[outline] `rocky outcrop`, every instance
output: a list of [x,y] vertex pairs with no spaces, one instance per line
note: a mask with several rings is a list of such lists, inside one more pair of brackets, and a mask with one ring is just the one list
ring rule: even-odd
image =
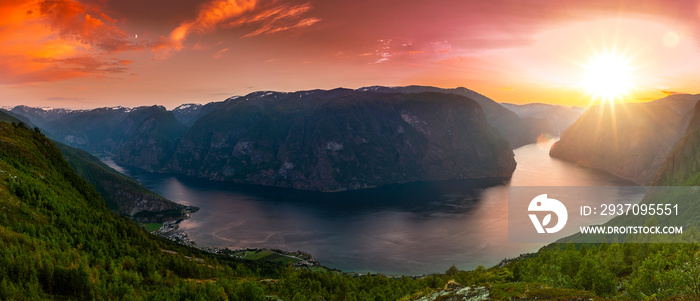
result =
[[580,118],[561,135],[561,139],[553,145],[550,151],[550,156],[577,163],[586,167],[601,169],[644,186],[651,183],[664,160],[670,153],[683,134],[690,120],[693,107],[700,97],[700,95],[678,94],[647,103],[638,103],[616,104],[614,108],[607,106],[596,106],[588,108]]
[[328,91],[305,91],[292,93],[258,92],[226,101],[215,111],[199,119],[180,140],[171,162],[166,165],[166,169],[175,173],[222,181],[323,191],[338,191],[374,187],[388,184],[453,179],[496,177],[510,177],[515,167],[513,155],[507,142],[487,122],[481,107],[474,101],[464,96],[438,93],[381,93],[340,89]]
[[489,287],[484,286],[472,287],[467,286],[467,287],[460,285],[451,280],[442,290],[434,292],[414,300],[417,301],[462,301],[466,300],[471,301],[476,301],[491,300]]

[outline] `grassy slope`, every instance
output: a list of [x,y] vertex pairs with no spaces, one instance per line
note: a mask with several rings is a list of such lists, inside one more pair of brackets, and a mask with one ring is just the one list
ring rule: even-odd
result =
[[84,151],[58,143],[56,145],[61,151],[64,157],[70,164],[78,175],[82,177],[89,183],[94,186],[95,190],[101,195],[106,202],[109,208],[127,216],[131,215],[129,211],[133,210],[130,206],[134,199],[141,199],[163,204],[168,208],[160,212],[152,212],[151,215],[158,213],[163,213],[164,217],[159,220],[177,218],[182,216],[181,210],[184,206],[172,202],[152,192],[144,187],[136,181],[121,174],[103,163],[97,158]]
[[10,115],[5,112],[0,110],[0,122],[11,123],[19,123],[20,121],[20,120]]
[[[197,250],[185,248],[147,234],[134,223],[108,210],[101,198],[88,183],[74,173],[50,140],[37,132],[0,122],[0,238],[0,299],[30,300],[48,298],[107,299],[160,297],[155,299],[174,299],[198,294],[216,300],[226,296],[224,284],[214,286],[188,279],[210,279],[223,276],[244,275],[251,272],[244,267],[228,262],[220,263],[214,258]],[[176,254],[162,253],[161,249],[175,250]],[[184,256],[202,258],[201,262],[188,259]]]

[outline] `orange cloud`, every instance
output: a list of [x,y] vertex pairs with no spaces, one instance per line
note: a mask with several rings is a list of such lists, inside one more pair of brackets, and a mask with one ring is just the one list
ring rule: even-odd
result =
[[192,31],[205,32],[215,30],[220,24],[255,8],[256,4],[256,0],[214,0],[201,7],[195,20],[184,22],[172,31],[169,38],[175,43],[174,48],[179,51],[182,47],[182,42]]
[[39,4],[39,12],[53,29],[58,32],[60,37],[67,40],[74,39],[85,45],[91,46],[107,52],[115,52],[140,49],[140,46],[133,43],[127,38],[127,34],[115,25],[116,21],[105,14],[99,11],[100,7],[84,5],[75,0],[45,0]]
[[660,92],[668,96],[678,94],[683,94],[680,92],[665,90],[661,90],[658,92]]
[[288,30],[296,28],[308,27],[322,20],[318,18],[308,18],[302,20],[295,24],[291,25],[267,24],[255,31],[245,35],[241,37],[246,38],[258,35],[265,34],[270,34],[274,33]]
[[263,34],[269,34],[299,28],[311,26],[322,19],[316,18],[306,18],[299,20],[303,14],[312,9],[311,3],[296,5],[284,4],[276,5],[274,1],[267,4],[261,3],[256,0],[214,0],[201,7],[196,18],[182,23],[170,33],[171,47],[176,50],[181,50],[183,41],[193,32],[204,33],[221,28],[228,28],[237,27],[248,24],[260,24],[258,29],[243,36],[245,38]]
[[229,48],[226,48],[222,49],[216,52],[217,53],[213,56],[215,59],[219,59],[223,57],[225,52],[226,52],[230,49]]
[[4,2],[0,10],[0,71],[0,83],[21,83],[41,81],[51,81],[98,74],[124,72],[130,61],[107,57],[110,54],[130,50],[139,50],[141,46],[131,43],[127,38],[127,34],[116,26],[116,21],[99,11],[99,6],[88,6],[74,0],[47,0],[43,1],[19,0]]

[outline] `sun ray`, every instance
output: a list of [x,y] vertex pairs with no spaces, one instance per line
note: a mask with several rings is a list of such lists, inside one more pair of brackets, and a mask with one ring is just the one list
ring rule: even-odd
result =
[[589,98],[589,106],[598,105],[598,112],[599,116],[598,121],[597,131],[606,130],[612,131],[613,135],[613,141],[609,141],[617,148],[619,143],[616,103],[623,103],[625,99],[630,97],[631,93],[635,88],[635,72],[638,70],[635,67],[634,56],[629,55],[629,48],[620,48],[616,41],[611,47],[597,48],[593,48],[592,53],[588,58],[586,62],[579,62],[578,64],[583,70],[580,86],[585,95]]
[[634,69],[631,64],[631,59],[620,54],[614,49],[593,52],[595,53],[583,67],[585,71],[582,83],[583,88],[593,101],[597,101],[602,104],[613,103],[621,100],[628,95],[633,86],[634,80]]

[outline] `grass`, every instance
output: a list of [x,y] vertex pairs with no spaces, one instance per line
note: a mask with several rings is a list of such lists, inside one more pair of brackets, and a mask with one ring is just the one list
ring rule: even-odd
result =
[[163,224],[161,223],[142,223],[141,226],[148,232],[153,232],[161,228]]
[[294,258],[290,257],[280,254],[278,254],[270,250],[258,250],[254,251],[246,251],[246,255],[243,259],[252,260],[256,260],[272,262],[284,264],[293,263],[297,262],[299,259]]

